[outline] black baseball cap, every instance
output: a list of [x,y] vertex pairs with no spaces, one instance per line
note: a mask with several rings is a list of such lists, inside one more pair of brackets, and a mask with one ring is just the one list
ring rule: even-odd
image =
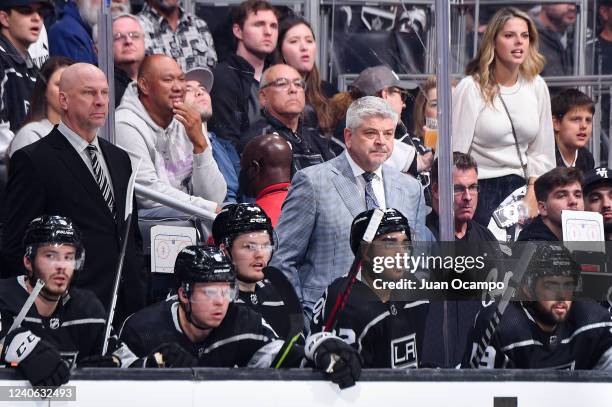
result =
[[584,177],[583,192],[585,196],[591,192],[596,188],[600,186],[608,184],[612,185],[612,169],[604,167],[597,167],[585,173]]
[[33,4],[42,4],[49,7],[52,7],[50,0],[2,0],[0,3],[0,9],[7,10],[16,7],[27,6]]

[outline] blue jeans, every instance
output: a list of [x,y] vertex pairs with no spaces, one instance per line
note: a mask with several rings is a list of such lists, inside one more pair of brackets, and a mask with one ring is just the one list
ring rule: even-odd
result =
[[487,179],[482,179],[478,180],[479,190],[477,208],[474,216],[474,220],[483,226],[487,227],[494,211],[504,199],[508,196],[515,190],[527,184],[522,177],[515,175],[508,175],[500,177]]

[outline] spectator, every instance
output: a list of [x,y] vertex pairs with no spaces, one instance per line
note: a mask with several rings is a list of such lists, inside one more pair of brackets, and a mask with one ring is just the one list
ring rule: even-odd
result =
[[273,227],[276,227],[281,213],[281,209],[287,195],[291,176],[292,151],[288,142],[277,134],[264,134],[254,138],[246,145],[241,158],[240,181],[240,189],[246,197],[256,197],[255,203],[260,206],[271,219]]
[[[406,88],[412,89],[416,88],[416,84],[411,82],[401,82],[396,74],[389,68],[383,65],[364,69],[359,76],[351,85],[351,90],[348,98],[343,101],[342,94],[336,95],[332,101],[336,109],[342,112],[340,116],[344,118],[347,104],[364,96],[377,96],[387,101],[400,118],[395,131],[395,139],[393,152],[387,163],[402,172],[411,174],[416,177],[420,171],[427,171],[431,165],[433,154],[423,146],[419,140],[413,140],[408,133],[407,129],[401,120],[401,115],[404,108],[407,95]],[[339,120],[334,136],[333,141],[344,146],[342,142],[344,126],[343,120]]]
[[140,18],[145,35],[146,55],[163,54],[176,60],[184,72],[197,67],[214,67],[217,62],[217,56],[214,46],[213,39],[206,22],[195,15],[187,12],[180,6],[181,0],[147,0],[138,16]]
[[145,54],[144,47],[144,34],[139,21],[135,16],[128,14],[122,14],[114,17],[112,26],[113,32],[114,81],[115,89],[115,108],[119,106],[125,90],[130,82],[137,80],[138,71]]
[[551,107],[556,144],[556,166],[573,167],[580,169],[583,173],[594,168],[594,160],[592,155],[585,146],[588,142],[592,134],[593,123],[592,122],[595,109],[593,101],[590,97],[576,89],[566,89],[551,99]]
[[[143,159],[135,181],[140,184],[181,201],[215,212],[226,195],[226,184],[214,160],[211,149],[203,133],[200,115],[194,108],[185,104],[185,77],[180,67],[172,58],[162,55],[152,55],[145,58],[140,68],[137,81],[129,85],[115,116],[117,144],[132,154],[133,160]],[[184,213],[152,201],[143,199],[139,202],[142,208],[138,215],[146,217],[185,217]]]
[[1,85],[0,90],[0,157],[3,156],[15,132],[21,127],[26,115],[30,97],[36,81],[38,70],[32,61],[27,51],[28,47],[37,40],[43,25],[43,18],[51,10],[49,3],[45,0],[4,0],[0,6],[0,81]]
[[30,99],[30,108],[28,113],[25,118],[23,126],[19,130],[9,145],[7,152],[10,157],[17,150],[35,142],[50,133],[54,126],[60,123],[61,109],[59,99],[59,85],[61,76],[67,66],[73,65],[74,61],[65,57],[52,57],[45,62],[40,71],[39,79],[36,83]]
[[111,12],[112,17],[115,18],[121,15],[126,14],[130,14],[131,12],[131,7],[130,0],[111,0],[110,10]]
[[583,194],[582,187],[583,180],[580,170],[573,168],[556,168],[539,177],[535,184],[535,191],[538,204],[539,215],[520,232],[517,241],[563,241],[561,214],[562,210],[584,210]]
[[[437,120],[437,80],[436,76],[429,76],[423,84],[419,86],[419,92],[415,100],[413,112],[414,130],[414,134],[422,143],[424,138],[424,130],[427,118]],[[452,89],[454,90],[457,85],[457,81],[453,79],[452,82]]]
[[[103,72],[93,65],[78,63],[66,68],[60,79],[59,94],[62,121],[46,137],[15,152],[11,158],[9,179],[2,217],[4,224],[2,246],[4,265],[2,272],[6,277],[23,274],[23,237],[28,224],[34,218],[46,213],[54,213],[71,218],[81,231],[86,254],[84,268],[74,286],[92,290],[108,310],[110,304],[117,264],[121,252],[122,238],[125,228],[125,207],[128,182],[132,171],[128,154],[98,136],[97,131],[105,122],[108,109],[108,85]],[[133,217],[126,252],[114,323],[119,325],[126,316],[144,307],[147,277],[143,272],[137,253],[138,231],[137,218]]]
[[466,67],[467,76],[458,85],[453,94],[452,118],[453,128],[453,150],[472,155],[478,164],[480,193],[475,220],[482,225],[488,225],[493,212],[503,200],[518,188],[527,184],[527,192],[524,201],[531,217],[535,216],[537,208],[533,186],[535,178],[555,167],[553,129],[550,108],[550,98],[546,84],[539,74],[545,61],[538,51],[538,33],[532,20],[527,14],[515,8],[501,8],[492,18],[488,25],[476,56]]
[[392,152],[394,136],[398,115],[385,100],[369,96],[354,101],[348,109],[345,133],[346,152],[323,164],[310,167],[298,172],[294,177],[282,210],[278,225],[279,247],[271,263],[285,273],[295,288],[310,323],[313,307],[327,286],[348,271],[353,257],[347,236],[352,221],[362,211],[376,207],[398,209],[409,221],[412,229],[416,231],[416,240],[423,241],[431,238],[425,227],[425,204],[422,187],[414,178],[405,176],[393,168],[383,164]]
[[[429,301],[406,301],[391,290],[381,288],[380,282],[397,282],[409,278],[407,271],[402,269],[389,268],[378,274],[374,271],[372,259],[381,256],[401,256],[409,253],[409,244],[411,240],[411,230],[405,217],[397,210],[390,208],[385,211],[378,227],[374,234],[374,243],[366,253],[360,253],[360,244],[363,240],[366,229],[375,211],[369,210],[360,214],[353,220],[350,230],[350,245],[354,256],[364,256],[360,269],[360,278],[356,280],[345,300],[345,305],[338,314],[334,330],[350,333],[342,337],[360,353],[365,368],[392,368],[397,369],[418,368],[423,356],[423,346],[424,328],[428,315]],[[323,332],[327,319],[332,311],[336,302],[349,282],[350,277],[344,276],[335,280],[325,291],[314,307],[315,313],[311,325],[311,332]]]
[[612,241],[612,169],[603,167],[599,167],[585,173],[583,192],[584,194],[584,204],[585,210],[602,214],[604,224],[605,240]]
[[554,4],[542,5],[540,11],[535,19],[535,23],[540,36],[540,45],[539,49],[545,58],[546,62],[542,71],[542,76],[564,76],[573,75],[574,71],[573,50],[573,35],[570,29],[576,22],[576,3],[563,2]]
[[246,0],[232,10],[232,31],[237,43],[235,54],[230,55],[215,68],[214,75],[218,82],[224,84],[223,88],[218,87],[212,90],[211,96],[215,110],[215,114],[210,123],[211,129],[219,137],[232,141],[238,150],[243,135],[259,117],[260,107],[258,97],[259,82],[263,72],[266,57],[272,53],[276,46],[278,34],[278,13],[266,0]]
[[277,62],[289,65],[296,69],[302,76],[306,84],[306,104],[304,118],[304,124],[309,127],[318,128],[325,134],[331,134],[334,129],[333,118],[328,98],[332,97],[338,91],[330,83],[321,80],[319,71],[316,65],[317,46],[314,34],[309,23],[301,17],[292,16],[281,20],[277,48]]
[[203,132],[211,146],[214,159],[227,184],[227,192],[224,202],[229,203],[236,203],[239,192],[238,175],[239,169],[233,165],[240,160],[230,141],[219,138],[213,133],[207,131],[207,124],[210,120],[213,114],[210,95],[213,86],[214,78],[212,72],[207,68],[196,68],[187,72],[185,77],[186,83],[185,103],[194,107],[198,112],[202,120]]
[[101,9],[101,0],[73,0],[65,4],[62,17],[51,26],[48,33],[50,56],[64,56],[69,57],[78,62],[84,62],[96,65],[98,64],[97,54],[93,39],[92,27],[97,24],[98,15]]
[[[597,303],[585,299],[575,300],[575,294],[581,284],[580,267],[561,244],[547,243],[539,246],[519,289],[521,301],[511,301],[501,316],[497,301],[485,308],[477,317],[467,345],[462,367],[483,368],[574,370],[593,369],[612,370],[612,324],[609,313]],[[484,343],[486,347],[480,361],[474,366],[472,360],[478,347]],[[494,319],[499,321],[491,336],[490,332]]]
[[249,140],[258,135],[273,133],[279,134],[290,144],[293,156],[292,167],[292,175],[300,169],[326,161],[334,157],[329,145],[329,140],[320,134],[318,130],[304,125],[301,118],[304,112],[306,84],[297,70],[288,65],[278,64],[269,68],[263,73],[258,94],[260,104],[262,108],[260,119],[253,123],[242,139],[242,149]]
[[[612,74],[612,0],[599,0],[598,12],[603,28],[594,41],[594,65],[593,74]],[[608,139],[608,147],[610,143],[610,135],[609,133],[611,125],[610,110],[610,92],[604,92],[601,96],[601,140]],[[601,148],[601,153],[602,163],[607,162],[609,153],[608,148]],[[602,141],[601,146],[607,145]],[[608,163],[609,167],[612,163]]]

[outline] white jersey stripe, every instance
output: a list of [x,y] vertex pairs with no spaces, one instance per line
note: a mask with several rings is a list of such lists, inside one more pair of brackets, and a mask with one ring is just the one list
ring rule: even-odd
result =
[[105,324],[106,320],[103,318],[84,318],[86,319],[81,319],[68,321],[64,321],[61,325],[62,327],[75,325],[88,324]]
[[362,349],[362,341],[365,336],[368,332],[370,328],[371,328],[376,324],[385,318],[390,315],[389,311],[385,311],[385,312],[381,314],[368,323],[365,327],[358,339],[358,352],[361,353]]
[[590,324],[581,327],[574,331],[574,333],[568,338],[562,340],[561,343],[566,344],[573,340],[575,336],[588,330],[600,328],[605,327],[612,327],[612,321],[610,322],[602,322]]
[[216,342],[211,345],[203,351],[203,354],[207,354],[213,350],[225,345],[229,343],[236,342],[242,340],[249,339],[264,342],[269,342],[269,337],[262,335],[248,333],[246,334],[242,334],[233,336]]
[[507,351],[515,348],[528,346],[533,345],[543,346],[544,345],[540,342],[532,339],[531,340],[527,340],[513,343],[502,348],[502,351]]

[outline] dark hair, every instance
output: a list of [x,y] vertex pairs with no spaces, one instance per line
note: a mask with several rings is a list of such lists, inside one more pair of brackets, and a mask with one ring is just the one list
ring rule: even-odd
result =
[[232,8],[231,15],[231,19],[232,25],[237,24],[242,30],[244,27],[244,23],[251,12],[256,14],[259,11],[272,11],[278,19],[279,15],[278,10],[271,5],[268,1],[264,0],[246,0],[241,3],[237,6]]
[[52,56],[43,64],[41,68],[32,92],[30,98],[30,105],[29,110],[22,124],[22,127],[31,122],[39,121],[46,117],[48,104],[46,98],[46,92],[49,80],[53,74],[60,68],[69,66],[75,63],[73,59],[61,56]]
[[542,202],[546,201],[551,191],[558,187],[572,184],[578,182],[582,187],[583,183],[583,178],[582,173],[578,168],[557,167],[542,175],[535,181],[534,188],[537,201]]
[[[453,166],[458,170],[465,171],[473,169],[478,173],[477,163],[471,156],[460,152],[453,152]],[[430,174],[431,179],[431,183],[438,183],[438,163],[439,161],[437,157],[433,162]]]
[[578,108],[583,108],[589,110],[591,114],[595,113],[594,101],[586,94],[576,89],[566,89],[551,99],[551,110],[553,117],[561,119],[571,110]]
[[[307,85],[305,95],[306,99],[306,103],[312,106],[316,113],[320,128],[325,132],[333,131],[334,125],[334,121],[328,99],[322,93],[320,75],[316,63],[310,72],[306,73],[304,79]],[[286,35],[289,30],[294,27],[303,24],[310,30],[314,39],[315,37],[311,25],[303,18],[296,16],[289,16],[281,21],[279,28],[279,33],[275,55],[276,63],[286,63],[282,54],[282,45]]]

